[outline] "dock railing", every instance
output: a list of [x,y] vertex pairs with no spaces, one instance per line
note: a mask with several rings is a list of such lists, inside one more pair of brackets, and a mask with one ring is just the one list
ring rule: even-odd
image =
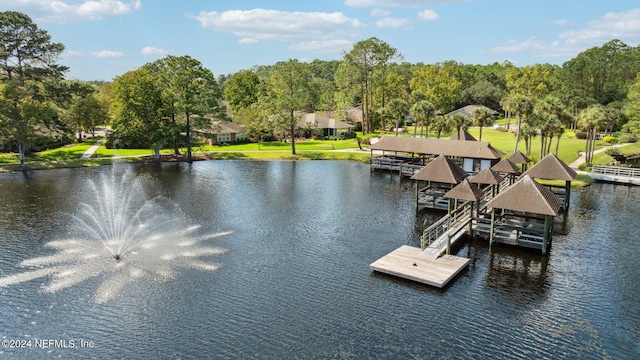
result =
[[636,168],[593,165],[588,168],[589,176],[597,180],[609,181],[622,183],[626,183],[640,185],[640,169]]
[[608,166],[592,165],[589,169],[590,174],[591,173],[616,176],[627,177],[636,177],[640,178],[640,168],[619,167],[615,166]]
[[438,239],[448,232],[454,230],[453,232],[457,232],[471,220],[472,216],[471,212],[472,208],[471,203],[467,202],[428,227],[423,233],[421,237],[421,248],[424,250],[434,241]]

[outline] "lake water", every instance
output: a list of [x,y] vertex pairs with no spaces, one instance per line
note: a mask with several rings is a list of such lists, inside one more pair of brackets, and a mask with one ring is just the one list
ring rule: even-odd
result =
[[[571,209],[555,236],[549,257],[497,246],[490,249],[485,241],[466,242],[457,253],[471,259],[470,266],[444,291],[370,272],[369,263],[404,244],[418,245],[423,219],[438,217],[428,213],[415,214],[413,183],[386,172],[371,172],[365,163],[324,161],[292,162],[213,161],[189,164],[119,165],[153,177],[154,191],[176,202],[190,223],[201,225],[201,233],[228,231],[233,233],[209,240],[210,245],[225,248],[227,253],[209,257],[221,267],[214,271],[182,270],[172,279],[161,282],[142,278],[128,282],[114,299],[101,303],[94,300],[100,276],[52,293],[42,290],[50,281],[45,277],[0,288],[0,339],[16,341],[40,340],[40,348],[0,348],[0,357],[31,358],[275,358],[503,358],[510,359],[640,358],[640,206],[640,188],[600,184],[572,192]],[[45,243],[72,235],[69,215],[77,212],[79,202],[93,202],[87,183],[112,167],[0,174],[0,279],[27,271],[19,264],[25,260],[54,253]]]

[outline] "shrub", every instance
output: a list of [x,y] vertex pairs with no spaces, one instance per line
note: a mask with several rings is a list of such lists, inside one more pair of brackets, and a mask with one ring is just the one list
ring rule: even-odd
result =
[[624,143],[636,143],[638,140],[638,136],[635,134],[621,134],[618,139],[619,142]]
[[260,141],[262,142],[266,142],[273,141],[274,139],[272,135],[270,134],[261,134],[260,137]]
[[586,132],[579,132],[575,134],[578,139],[587,139],[587,137],[588,133]]
[[616,144],[618,141],[616,137],[612,136],[604,136],[603,141],[610,144]]
[[508,130],[504,127],[500,126],[496,128],[497,131],[502,132],[507,132]]
[[570,130],[566,130],[562,135],[563,137],[572,138],[576,137],[576,133],[575,132]]

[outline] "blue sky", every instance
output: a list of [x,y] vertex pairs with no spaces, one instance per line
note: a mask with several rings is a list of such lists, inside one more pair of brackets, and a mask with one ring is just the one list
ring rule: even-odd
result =
[[66,50],[59,62],[70,67],[68,78],[87,80],[108,80],[166,55],[189,55],[199,60],[216,75],[232,73],[258,65],[269,65],[292,58],[304,61],[342,59],[341,51],[349,51],[355,42],[375,36],[399,50],[405,61],[431,63],[449,60],[472,64],[485,64],[508,60],[519,66],[538,63],[562,64],[584,50],[617,38],[632,46],[640,44],[640,3],[636,0],[539,0],[533,1],[511,0],[282,0],[267,1],[234,0],[3,0],[0,4],[0,11],[14,10],[26,13],[42,28],[48,31],[54,41],[64,43]]

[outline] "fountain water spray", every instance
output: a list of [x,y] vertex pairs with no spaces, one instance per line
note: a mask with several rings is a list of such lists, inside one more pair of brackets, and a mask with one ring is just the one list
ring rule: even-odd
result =
[[166,197],[149,195],[147,191],[155,186],[149,176],[136,176],[131,169],[119,173],[117,166],[110,174],[103,174],[99,182],[88,182],[91,203],[81,203],[78,212],[72,215],[71,238],[48,242],[46,246],[57,250],[55,254],[25,260],[20,265],[32,270],[0,279],[0,287],[16,284],[46,276],[52,277],[45,290],[51,292],[66,288],[93,278],[102,279],[94,297],[98,303],[113,299],[126,284],[141,278],[167,280],[175,277],[179,268],[190,268],[212,271],[221,266],[216,263],[210,263],[200,258],[226,253],[225,249],[205,244],[210,240],[231,233],[227,232],[199,234],[200,226],[190,224],[177,205]]

